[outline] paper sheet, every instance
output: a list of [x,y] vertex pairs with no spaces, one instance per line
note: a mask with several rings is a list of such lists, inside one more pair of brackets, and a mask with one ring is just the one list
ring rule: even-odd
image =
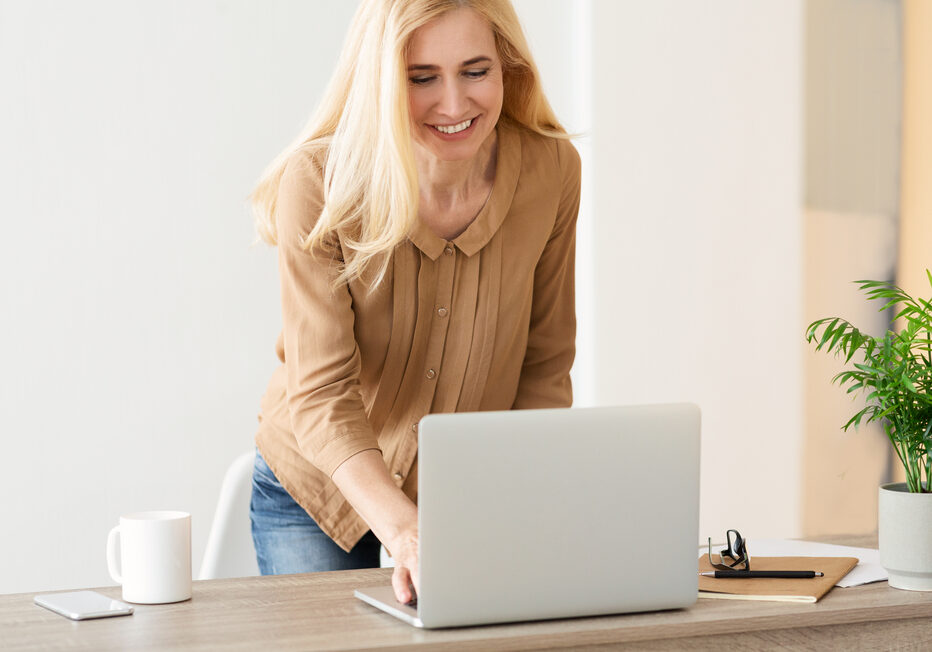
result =
[[[879,562],[879,551],[875,549],[853,547],[806,541],[774,539],[748,539],[748,547],[752,562],[755,555],[764,557],[787,556],[801,556],[824,557],[829,556],[856,557],[860,560],[858,564],[834,586],[849,587],[885,580],[889,577]],[[703,545],[700,549],[700,556],[707,553],[708,547]],[[717,552],[723,545],[713,543],[713,552]]]

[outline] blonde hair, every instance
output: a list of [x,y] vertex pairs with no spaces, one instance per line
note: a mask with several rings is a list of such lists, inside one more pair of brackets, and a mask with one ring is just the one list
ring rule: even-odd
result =
[[493,31],[503,74],[503,103],[501,117],[544,135],[566,139],[566,132],[556,118],[546,98],[519,20],[510,0],[363,0],[355,13],[334,74],[315,113],[297,139],[269,164],[250,197],[259,235],[270,244],[277,244],[276,203],[282,176],[289,159],[298,151],[326,154],[324,169],[324,207],[311,232],[302,236],[302,246],[309,251],[330,235],[338,235],[347,251],[337,283],[358,279],[371,270],[375,287],[385,276],[393,249],[406,238],[417,219],[419,192],[409,120],[406,48],[415,29],[453,9],[470,8],[485,18]]

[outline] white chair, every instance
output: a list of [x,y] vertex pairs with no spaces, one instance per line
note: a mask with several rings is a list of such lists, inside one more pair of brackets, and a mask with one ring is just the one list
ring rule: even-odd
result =
[[256,452],[252,450],[237,457],[227,470],[222,483],[219,498],[199,574],[199,580],[238,577],[258,576],[259,572],[251,532],[249,513],[252,474]]
[[[217,507],[207,542],[198,580],[255,576],[259,575],[255,551],[252,539],[249,514],[252,475],[256,452],[252,450],[237,457],[227,470],[222,483]],[[382,546],[380,553],[381,567],[394,567],[394,561]]]

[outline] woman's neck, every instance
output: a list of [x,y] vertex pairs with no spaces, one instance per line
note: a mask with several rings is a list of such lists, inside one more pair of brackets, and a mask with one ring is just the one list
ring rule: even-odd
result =
[[421,147],[415,147],[415,157],[418,174],[421,201],[433,205],[446,206],[466,200],[478,193],[485,195],[494,180],[497,157],[497,134],[494,130],[482,145],[477,153],[472,159],[461,161],[443,161],[433,156]]

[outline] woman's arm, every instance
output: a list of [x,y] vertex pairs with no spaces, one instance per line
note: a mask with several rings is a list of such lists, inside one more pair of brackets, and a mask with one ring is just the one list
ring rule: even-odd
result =
[[535,270],[532,307],[527,347],[513,409],[567,407],[572,404],[572,391],[569,374],[575,355],[575,234],[581,187],[581,163],[578,153],[569,141],[558,141],[557,148],[562,179],[560,200],[554,227]]
[[409,583],[417,587],[417,507],[392,481],[366,414],[359,383],[361,359],[354,331],[355,313],[347,286],[333,287],[341,258],[340,244],[333,239],[307,252],[301,244],[323,209],[322,171],[315,160],[298,153],[287,167],[280,187],[276,212],[283,319],[283,340],[289,409],[297,442],[304,456],[332,479],[341,493],[395,558],[396,568],[393,583],[398,601],[407,602],[412,598]]
[[315,158],[304,152],[296,152],[285,169],[279,189],[276,208],[276,220],[282,316],[282,340],[286,377],[286,393],[292,428],[302,455],[329,477],[346,458],[367,449],[378,449],[377,437],[368,421],[360,385],[361,357],[354,330],[355,316],[352,297],[347,285],[334,286],[343,259],[340,245],[335,236],[307,251],[302,244],[323,210],[323,171]]
[[396,598],[403,603],[409,602],[414,596],[409,586],[413,584],[415,593],[419,587],[418,566],[418,524],[417,507],[392,481],[381,454],[376,450],[366,450],[351,457],[341,464],[332,475],[332,479],[343,495],[393,556],[396,564],[392,582]]

